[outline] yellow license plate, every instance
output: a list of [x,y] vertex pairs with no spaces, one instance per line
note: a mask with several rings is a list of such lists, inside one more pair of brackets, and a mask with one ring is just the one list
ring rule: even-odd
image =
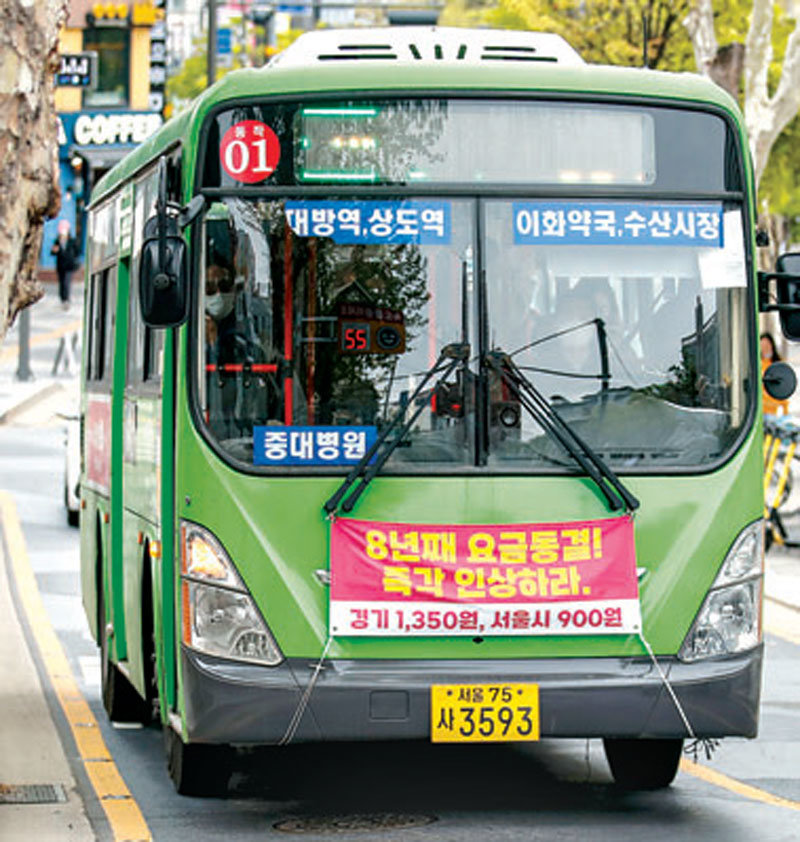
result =
[[539,739],[539,685],[528,683],[506,684],[462,684],[431,685],[431,742],[497,742],[534,741]]

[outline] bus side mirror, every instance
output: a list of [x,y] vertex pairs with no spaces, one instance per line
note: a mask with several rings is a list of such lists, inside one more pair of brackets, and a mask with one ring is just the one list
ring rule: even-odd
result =
[[794,393],[797,383],[797,379],[794,370],[789,364],[780,361],[771,364],[764,373],[763,378],[763,384],[766,391],[773,399],[780,401],[786,400]]
[[[188,317],[188,281],[186,247],[182,237],[179,217],[174,213],[170,215],[167,199],[167,161],[162,157],[159,162],[156,214],[145,222],[143,243],[139,266],[139,298],[142,317],[146,325],[157,328],[174,327],[183,323]],[[198,207],[195,216],[203,208]]]
[[781,326],[785,336],[792,340],[800,340],[800,253],[788,253],[780,256],[776,262],[777,274],[782,277],[776,278],[777,294]]
[[146,325],[157,328],[174,327],[183,323],[188,318],[188,280],[186,246],[180,232],[177,220],[171,217],[167,219],[164,233],[159,232],[159,221],[157,213],[145,225],[139,272],[139,296],[142,318]]

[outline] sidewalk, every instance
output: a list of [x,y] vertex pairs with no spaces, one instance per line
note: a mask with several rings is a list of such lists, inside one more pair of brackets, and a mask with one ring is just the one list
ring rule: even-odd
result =
[[[0,542],[0,616],[3,622],[0,637],[0,676],[15,678],[0,681],[0,840],[90,840],[95,838],[47,701],[47,691],[43,687],[30,646],[11,595],[13,591],[9,567],[12,561]],[[64,311],[53,284],[45,284],[45,296],[29,309],[31,380],[18,380],[18,356],[19,316],[0,346],[0,424],[52,423],[58,412],[68,412],[78,399],[83,290],[83,283],[73,283],[71,307]],[[55,374],[52,368],[63,337],[72,352],[75,348],[68,369],[65,358]]]
[[[44,402],[55,405],[55,411],[68,411],[78,401],[81,333],[83,305],[83,282],[73,283],[70,309],[63,310],[55,285],[46,285],[45,296],[29,309],[30,335],[30,379],[22,382],[19,378],[19,344],[20,314],[0,346],[0,424],[12,423],[25,412]],[[60,349],[61,354],[57,371],[53,367]]]
[[14,679],[0,681],[0,836],[4,842],[24,842],[28,840],[88,842],[95,839],[63,747],[46,702],[46,697],[10,594],[10,577],[4,551],[0,548],[0,616],[2,620],[0,639],[0,676]]

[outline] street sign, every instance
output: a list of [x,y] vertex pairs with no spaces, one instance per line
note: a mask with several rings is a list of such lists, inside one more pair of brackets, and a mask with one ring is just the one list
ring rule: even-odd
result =
[[56,85],[64,87],[80,87],[89,88],[95,86],[97,77],[97,53],[92,51],[77,53],[59,55],[59,68],[56,75]]
[[231,54],[232,50],[232,34],[230,28],[219,28],[217,31],[217,55]]

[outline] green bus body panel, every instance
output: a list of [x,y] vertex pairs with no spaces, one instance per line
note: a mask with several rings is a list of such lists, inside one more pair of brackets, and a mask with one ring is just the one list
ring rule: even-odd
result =
[[[327,638],[327,588],[320,584],[313,571],[328,568],[329,528],[321,507],[341,479],[265,477],[239,474],[216,456],[198,434],[185,410],[179,420],[177,483],[180,516],[206,526],[221,540],[255,599],[286,657],[318,657]],[[714,473],[693,476],[627,477],[626,482],[642,504],[634,519],[638,565],[648,570],[640,586],[645,635],[657,653],[676,653],[728,549],[743,526],[763,515],[760,488],[762,470],[761,437],[756,426],[745,445],[729,463]],[[352,516],[356,518],[416,523],[501,523],[554,522],[611,516],[591,482],[581,477],[381,477],[374,479]],[[331,657],[408,658],[458,658],[628,655],[644,653],[642,644],[630,636],[487,638],[478,646],[469,638],[336,638],[331,649]]]

